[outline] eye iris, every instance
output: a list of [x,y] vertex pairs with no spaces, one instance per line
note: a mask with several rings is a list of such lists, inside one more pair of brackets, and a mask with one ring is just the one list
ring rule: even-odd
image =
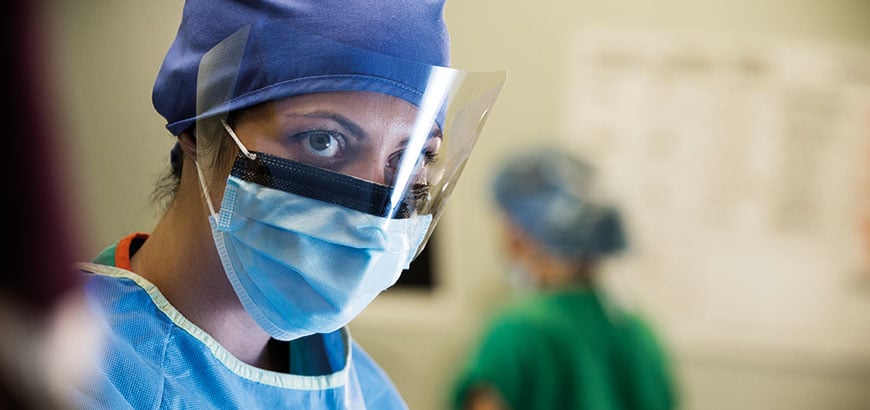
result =
[[341,149],[341,141],[337,136],[329,132],[314,131],[305,134],[305,148],[309,153],[319,157],[331,158],[337,155]]
[[329,149],[332,145],[332,140],[330,135],[326,134],[315,134],[310,139],[310,144],[312,148],[318,151],[325,151]]

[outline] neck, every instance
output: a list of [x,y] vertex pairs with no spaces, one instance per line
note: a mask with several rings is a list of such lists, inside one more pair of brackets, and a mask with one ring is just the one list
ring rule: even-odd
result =
[[[214,243],[207,212],[198,197],[198,190],[187,193],[182,190],[167,212],[154,229],[149,238],[132,258],[132,268],[136,273],[152,282],[179,312],[215,339],[232,354],[245,363],[264,368],[271,368],[267,345],[270,338],[256,323],[243,307],[226,276]],[[197,197],[190,198],[191,193]]]
[[537,271],[536,276],[539,280],[542,288],[549,289],[571,287],[588,287],[592,285],[595,269],[595,265],[592,261],[586,260],[566,260],[561,258],[551,257],[541,258],[534,266]]

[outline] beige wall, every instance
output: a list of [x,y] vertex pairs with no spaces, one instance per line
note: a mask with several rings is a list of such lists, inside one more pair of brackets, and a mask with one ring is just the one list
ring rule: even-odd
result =
[[[794,41],[870,44],[870,1],[752,0],[714,1],[555,1],[520,2],[452,0],[446,14],[453,41],[453,62],[456,67],[478,71],[508,69],[508,80],[438,229],[440,253],[437,265],[444,282],[432,295],[390,292],[374,303],[352,326],[353,334],[392,376],[413,410],[441,409],[452,374],[489,313],[506,295],[494,222],[486,195],[486,183],[495,164],[518,148],[543,142],[528,137],[557,136],[562,132],[564,87],[568,81],[564,55],[571,34],[587,26],[770,35]],[[150,104],[151,85],[180,18],[181,1],[50,1],[56,19],[48,25],[56,41],[55,54],[70,143],[69,152],[78,171],[69,181],[80,189],[81,203],[72,208],[81,213],[89,237],[82,239],[89,254],[133,230],[148,231],[157,218],[147,202],[154,179],[167,161],[171,140]],[[686,409],[764,408],[769,409],[866,409],[870,400],[870,363],[860,360],[825,360],[824,354],[813,361],[770,359],[757,352],[717,350],[675,343],[675,356]]]

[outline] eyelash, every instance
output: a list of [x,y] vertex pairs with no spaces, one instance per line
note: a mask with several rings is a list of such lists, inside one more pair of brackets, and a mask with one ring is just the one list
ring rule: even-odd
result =
[[423,152],[424,157],[426,162],[424,163],[429,164],[433,164],[438,162],[440,158],[440,157],[436,151],[430,147],[427,147]]

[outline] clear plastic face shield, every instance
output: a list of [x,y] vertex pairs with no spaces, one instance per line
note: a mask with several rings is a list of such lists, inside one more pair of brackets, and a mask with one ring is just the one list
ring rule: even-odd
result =
[[[383,218],[385,224],[425,215],[432,218],[414,257],[424,248],[471,153],[487,115],[503,85],[505,72],[475,73],[393,59],[399,64],[407,64],[409,69],[389,63],[392,58],[344,46],[350,56],[336,55],[334,64],[320,62],[319,69],[326,68],[327,73],[312,72],[303,77],[287,72],[295,56],[282,55],[277,59],[264,59],[267,42],[274,46],[276,38],[256,35],[267,30],[243,28],[214,47],[201,60],[197,81],[197,114],[195,128],[199,176],[212,214],[220,212],[219,193],[223,191],[228,172],[261,185]],[[354,67],[357,54],[366,56],[364,68]],[[249,85],[260,80],[265,86]]]

